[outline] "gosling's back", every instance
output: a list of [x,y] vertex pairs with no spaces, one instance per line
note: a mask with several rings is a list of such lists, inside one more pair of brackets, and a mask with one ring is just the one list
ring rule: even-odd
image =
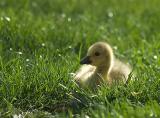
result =
[[125,83],[126,82],[128,78],[130,73],[131,73],[131,69],[132,70],[130,65],[128,64],[126,64],[117,59],[115,59],[113,65],[113,66],[109,74],[110,80],[113,84],[114,81],[121,81]]

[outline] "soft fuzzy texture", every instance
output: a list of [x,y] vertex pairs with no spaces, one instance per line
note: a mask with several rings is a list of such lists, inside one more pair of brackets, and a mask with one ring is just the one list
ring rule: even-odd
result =
[[94,88],[102,82],[106,82],[110,85],[111,85],[116,82],[123,81],[125,84],[126,80],[127,82],[128,76],[131,72],[131,68],[130,65],[128,65],[120,61],[114,57],[113,51],[110,45],[104,42],[98,42],[94,44],[88,49],[87,55],[83,60],[82,58],[81,64],[83,64],[79,70],[76,73],[74,78],[76,81],[81,87]]

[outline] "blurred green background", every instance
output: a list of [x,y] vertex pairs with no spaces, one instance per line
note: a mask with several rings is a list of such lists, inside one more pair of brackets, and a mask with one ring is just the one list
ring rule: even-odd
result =
[[[0,117],[11,117],[15,115],[22,114],[26,117],[84,117],[90,117],[94,118],[107,117],[160,117],[160,51],[160,0],[105,0],[61,0],[1,0],[0,3]],[[130,82],[127,86],[121,85],[111,87],[105,86],[101,86],[96,92],[86,91],[77,87],[73,81],[69,73],[74,72],[79,68],[79,61],[81,57],[85,55],[87,50],[90,45],[98,41],[106,41],[113,47],[116,57],[128,62],[133,66],[133,70],[137,73],[135,81]],[[65,107],[69,112],[63,111],[62,106],[70,104],[74,98],[78,99],[77,96],[71,94],[74,90],[80,98],[80,103],[70,105]],[[58,108],[61,112],[56,112]]]

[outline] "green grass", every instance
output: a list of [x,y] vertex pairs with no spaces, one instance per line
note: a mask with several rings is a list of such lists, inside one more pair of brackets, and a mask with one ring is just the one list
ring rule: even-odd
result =
[[[1,0],[0,3],[0,84],[0,117],[11,117],[16,114],[22,114],[28,117],[74,117],[72,116],[81,117],[101,118],[112,117],[137,117],[141,118],[152,117],[160,117],[160,21],[160,11],[159,7],[160,1],[158,0],[86,0],[19,0],[15,1],[9,0]],[[106,86],[102,86],[95,92],[78,88],[69,74],[69,73],[74,72],[79,68],[79,59],[84,56],[89,46],[98,41],[105,41],[109,43],[114,47],[116,46],[118,50],[114,50],[116,56],[121,59],[127,61],[132,65],[137,77],[136,77],[135,81],[131,81],[127,86],[121,85],[110,87]],[[58,109],[65,105],[69,112],[58,112]],[[79,99],[79,102],[75,102],[75,98]]]

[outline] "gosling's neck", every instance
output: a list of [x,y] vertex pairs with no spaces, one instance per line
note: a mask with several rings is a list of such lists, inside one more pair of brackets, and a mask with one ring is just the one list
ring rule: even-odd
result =
[[109,74],[112,68],[113,63],[113,59],[111,58],[108,62],[107,64],[102,64],[97,67],[96,68],[96,73],[100,74],[104,79],[108,79]]
[[101,65],[96,68],[96,72],[102,76],[103,77],[107,76],[110,70],[110,65]]

